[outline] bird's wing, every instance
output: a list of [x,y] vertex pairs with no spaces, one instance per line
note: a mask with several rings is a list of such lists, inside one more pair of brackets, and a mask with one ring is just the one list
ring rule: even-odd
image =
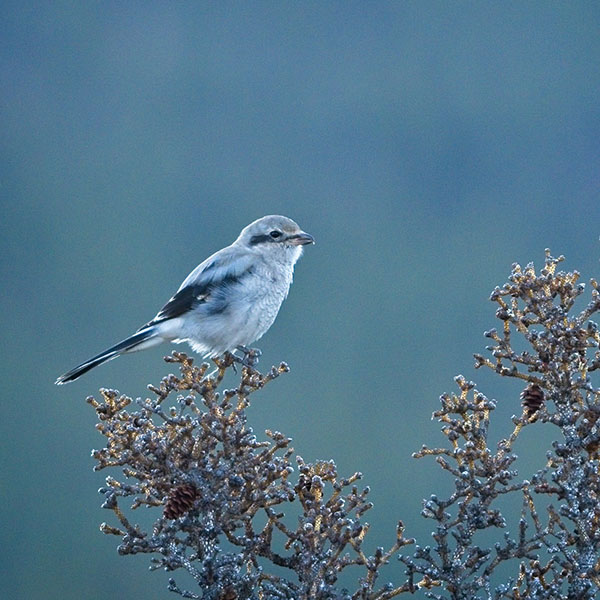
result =
[[246,252],[241,248],[234,246],[229,246],[212,255],[198,266],[187,276],[174,296],[169,300],[152,320],[141,328],[178,317],[199,305],[209,300],[211,293],[224,287],[233,284],[251,270],[252,262],[252,255]]

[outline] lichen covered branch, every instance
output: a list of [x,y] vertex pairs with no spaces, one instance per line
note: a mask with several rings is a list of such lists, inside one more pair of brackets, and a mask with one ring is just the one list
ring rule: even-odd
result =
[[[600,445],[600,390],[593,385],[590,374],[600,367],[600,336],[596,324],[589,318],[600,309],[600,295],[596,281],[592,280],[591,300],[580,312],[574,311],[576,300],[584,291],[577,272],[556,272],[562,257],[556,259],[546,250],[545,266],[538,274],[531,263],[524,269],[515,264],[507,284],[494,290],[490,299],[498,304],[497,317],[503,325],[484,334],[493,341],[488,347],[491,357],[475,354],[476,367],[488,367],[501,376],[523,380],[522,415],[513,418],[512,431],[491,450],[489,446],[489,417],[496,406],[461,376],[456,379],[460,393],[441,396],[442,408],[433,415],[440,421],[449,446],[442,448],[422,448],[415,457],[435,456],[440,466],[454,477],[455,492],[445,500],[433,495],[424,504],[423,516],[435,522],[434,547],[417,546],[414,555],[401,557],[411,570],[441,581],[446,594],[428,593],[429,597],[468,600],[475,598],[545,599],[593,599],[600,593],[600,465],[598,452]],[[517,456],[512,450],[518,437],[527,436],[533,445],[539,427],[552,427],[556,440],[547,453],[547,463],[528,479],[522,479],[515,467]],[[517,493],[523,498],[520,519],[512,513],[505,517],[497,506],[500,496]],[[495,528],[504,530],[504,536],[492,547],[480,544],[481,532]],[[507,581],[493,580],[499,565],[517,563],[519,572]],[[526,350],[516,351],[525,340]]]
[[[266,440],[259,440],[246,422],[250,396],[289,369],[284,363],[265,374],[243,365],[237,388],[218,391],[227,371],[237,363],[231,354],[215,360],[216,371],[208,373],[209,365],[194,366],[192,358],[177,352],[165,360],[179,365],[180,375],[164,377],[159,386],[148,386],[154,397],[134,400],[113,390],[101,390],[101,399],[88,398],[99,418],[98,430],[107,438],[105,447],[92,453],[99,469],[120,467],[123,478],[106,478],[104,507],[113,511],[119,526],[102,524],[101,531],[121,537],[120,554],[150,553],[153,568],[185,569],[197,583],[197,590],[183,590],[171,579],[168,589],[189,598],[239,599],[324,598],[384,600],[410,590],[410,584],[377,586],[380,569],[404,546],[411,543],[399,525],[395,542],[388,551],[378,548],[373,556],[366,553],[362,545],[369,526],[361,518],[372,506],[367,500],[368,488],[361,490],[356,486],[360,473],[341,479],[333,462],[306,463],[297,456],[298,474],[294,482],[290,439],[281,433],[266,430]],[[160,510],[151,530],[143,530],[125,514],[142,506]],[[339,575],[351,566],[363,569],[353,594],[337,588]],[[289,525],[281,508],[286,505],[296,505],[300,514],[296,526]],[[270,567],[283,567],[289,577]],[[131,507],[122,506],[126,498]]]

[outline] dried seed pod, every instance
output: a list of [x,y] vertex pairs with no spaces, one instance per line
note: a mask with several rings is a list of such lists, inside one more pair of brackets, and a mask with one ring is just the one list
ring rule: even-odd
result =
[[544,403],[545,398],[544,396],[544,392],[540,386],[536,384],[531,384],[522,391],[520,395],[524,409],[526,410],[527,417],[530,418],[541,408]]
[[164,517],[168,519],[175,519],[182,516],[191,509],[199,494],[195,486],[191,484],[183,484],[171,490],[164,509]]

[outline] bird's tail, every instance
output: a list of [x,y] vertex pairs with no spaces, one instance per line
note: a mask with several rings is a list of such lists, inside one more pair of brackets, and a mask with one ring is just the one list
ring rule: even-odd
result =
[[113,359],[124,353],[145,349],[161,343],[163,340],[157,333],[155,327],[147,327],[142,329],[126,339],[111,347],[60,376],[54,383],[60,385],[74,381],[93,368],[103,363]]

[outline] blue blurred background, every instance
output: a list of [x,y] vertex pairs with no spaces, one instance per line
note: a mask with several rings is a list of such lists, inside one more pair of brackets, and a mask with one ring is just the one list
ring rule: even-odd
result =
[[[98,524],[109,517],[96,491],[107,473],[93,473],[90,449],[103,444],[85,397],[104,385],[137,396],[171,369],[161,361],[169,346],[118,359],[63,388],[52,385],[57,375],[129,334],[154,315],[192,268],[212,252],[231,242],[245,224],[269,212],[288,215],[317,238],[297,267],[294,285],[275,325],[261,342],[263,367],[286,359],[293,370],[256,397],[249,416],[258,434],[268,427],[286,432],[305,460],[335,458],[342,475],[359,469],[372,489],[370,548],[393,543],[395,523],[400,517],[423,544],[430,543],[429,524],[419,516],[422,497],[449,489],[451,481],[430,462],[409,457],[423,443],[440,443],[439,426],[429,420],[441,392],[454,390],[453,375],[462,373],[498,402],[497,437],[508,434],[511,414],[519,413],[519,386],[473,370],[472,353],[484,349],[483,330],[495,325],[494,306],[486,300],[493,286],[504,283],[513,261],[543,263],[544,247],[567,256],[566,267],[581,269],[585,279],[599,275],[600,92],[600,9],[597,3],[459,3],[414,1],[406,2],[199,3],[95,2],[3,2],[0,8],[1,130],[0,176],[3,361],[2,476],[2,597],[13,599],[101,599],[168,598],[165,573],[147,573],[148,557],[118,557],[117,539],[100,534]],[[519,449],[523,477],[543,464],[542,428],[530,428]],[[394,562],[385,574],[398,583],[404,570]]]

